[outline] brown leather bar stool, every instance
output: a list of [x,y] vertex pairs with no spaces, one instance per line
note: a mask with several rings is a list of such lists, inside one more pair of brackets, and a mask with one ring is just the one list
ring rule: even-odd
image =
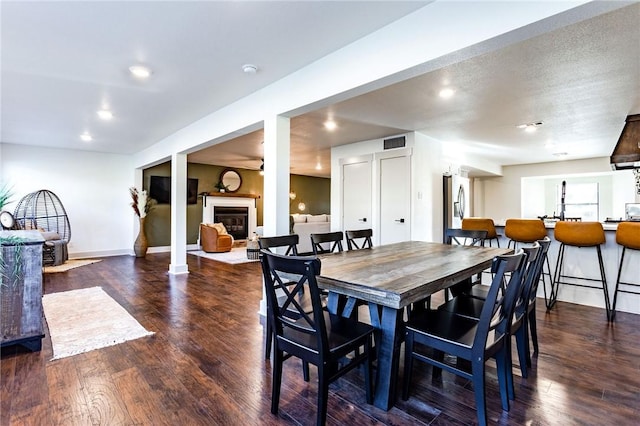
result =
[[[542,220],[538,219],[507,219],[505,226],[505,236],[509,238],[508,247],[512,245],[515,251],[518,243],[532,244],[539,240],[543,240],[547,235],[547,230]],[[551,300],[555,298],[555,290],[553,278],[551,275],[549,260],[545,252],[543,262],[543,269],[541,275],[543,291],[544,291],[545,304],[547,309],[551,309],[552,305]],[[547,288],[549,288],[549,294],[547,294]]]
[[[604,295],[607,320],[611,321],[612,317],[604,265],[600,246],[606,242],[604,231],[601,222],[575,222],[561,221],[556,223],[554,234],[556,240],[561,243],[558,255],[558,261],[555,268],[554,279],[550,303],[551,307],[555,304],[560,283],[561,284],[572,285],[581,287],[592,288],[598,288],[592,285],[563,281],[562,279],[567,278],[589,282],[594,281],[601,282]],[[566,246],[585,248],[590,247],[595,247],[597,252],[600,271],[600,279],[563,275],[565,251]]]
[[492,242],[491,241],[495,239],[498,247],[500,247],[499,240],[500,235],[497,234],[494,222],[491,218],[463,218],[461,227],[463,230],[478,231],[487,231],[487,236],[485,240],[489,240],[489,245],[492,246]]
[[[640,222],[620,222],[616,231],[616,242],[622,246],[622,250],[614,295],[613,304],[611,310],[612,320],[615,318],[617,298],[618,292],[640,295],[640,291],[633,288],[634,287],[640,288],[640,283],[621,282],[621,277],[626,249],[640,251]],[[624,286],[621,290],[620,285]]]

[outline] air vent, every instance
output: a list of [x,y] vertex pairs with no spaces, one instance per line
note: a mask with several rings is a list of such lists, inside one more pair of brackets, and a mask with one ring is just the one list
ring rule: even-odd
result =
[[406,145],[406,140],[405,136],[402,136],[393,138],[385,139],[384,142],[384,150],[398,148],[405,147]]

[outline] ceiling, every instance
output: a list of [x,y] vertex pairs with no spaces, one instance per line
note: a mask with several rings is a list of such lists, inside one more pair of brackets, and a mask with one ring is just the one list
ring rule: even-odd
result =
[[[129,154],[145,148],[214,111],[276,81],[326,55],[418,9],[430,2],[383,2],[329,2],[2,2],[2,121],[1,142]],[[640,2],[501,48],[302,115],[291,117],[291,173],[328,177],[330,146],[418,131],[444,142],[446,150],[464,153],[504,165],[609,156],[628,114],[640,114]],[[257,169],[263,156],[261,129],[189,155],[191,162]],[[148,81],[141,82],[128,75],[128,66],[138,63],[148,65],[154,72]],[[115,118],[103,123],[94,112],[100,108],[111,108]],[[456,92],[450,99],[441,99],[437,93],[446,81]],[[516,125],[542,121],[536,132],[526,133]],[[259,66],[257,74],[244,74],[240,67],[248,62]],[[331,115],[339,127],[329,133],[322,123]],[[78,135],[90,131],[94,141],[81,143]],[[296,34],[296,43],[290,43],[290,34]]]

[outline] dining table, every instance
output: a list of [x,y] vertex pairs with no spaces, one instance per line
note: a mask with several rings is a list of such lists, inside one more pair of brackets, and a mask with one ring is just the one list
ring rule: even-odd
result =
[[400,347],[404,339],[404,316],[405,308],[415,303],[422,301],[437,292],[469,279],[489,267],[496,256],[507,254],[513,250],[502,248],[462,246],[420,241],[405,241],[366,249],[346,251],[320,255],[321,269],[317,279],[318,285],[329,293],[327,307],[331,313],[349,316],[359,300],[367,303],[372,325],[378,329],[376,341],[377,355],[377,369],[374,398],[374,406],[388,411],[395,404],[399,364]]

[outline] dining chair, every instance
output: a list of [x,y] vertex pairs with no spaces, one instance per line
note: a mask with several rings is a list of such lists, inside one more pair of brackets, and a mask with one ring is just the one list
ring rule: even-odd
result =
[[471,218],[463,218],[461,228],[464,230],[483,230],[487,231],[487,235],[483,243],[487,241],[489,242],[489,246],[492,246],[492,240],[496,240],[498,248],[500,245],[499,238],[500,236],[496,230],[494,221],[490,218],[482,218],[475,217]]
[[337,232],[321,233],[312,233],[310,236],[312,247],[314,255],[336,252],[343,252],[343,247],[342,242],[344,238],[344,235],[342,231],[335,231]]
[[346,236],[348,250],[353,250],[369,248],[373,248],[372,239],[372,229],[363,229],[359,230],[348,230],[345,232]]
[[[318,388],[316,425],[324,425],[326,420],[328,392],[329,384],[360,365],[364,366],[366,400],[368,404],[372,404],[372,385],[371,376],[373,327],[355,320],[332,314],[323,308],[316,278],[320,271],[321,261],[316,257],[295,257],[278,255],[261,249],[261,261],[270,316],[275,330],[271,412],[277,415],[282,378],[283,362],[291,357],[295,357],[316,366],[318,371]],[[303,290],[310,295],[313,311],[309,313],[297,302],[297,294]],[[293,288],[283,285],[285,280],[292,275],[300,277]],[[284,303],[280,304],[275,294],[278,287],[287,295]],[[295,320],[288,313],[289,308],[297,310],[299,315]]]
[[[479,320],[467,318],[442,309],[421,312],[406,323],[404,376],[402,398],[408,400],[410,389],[413,359],[433,365],[433,378],[439,378],[443,369],[472,381],[474,390],[477,416],[479,425],[487,425],[485,385],[485,363],[490,358],[495,357],[503,411],[509,411],[508,371],[511,367],[509,364],[508,327],[511,322],[516,297],[522,286],[509,284],[503,297],[498,297],[505,277],[505,273],[510,273],[509,282],[518,282],[523,276],[525,253],[519,252],[513,255],[498,256],[492,263],[493,280]],[[470,372],[444,362],[445,352],[471,364]],[[432,348],[433,352],[417,351],[416,343]]]
[[534,355],[538,355],[539,351],[537,332],[536,305],[537,295],[537,291],[540,281],[543,277],[543,273],[544,263],[547,259],[548,253],[551,243],[550,237],[546,237],[536,242],[540,245],[540,250],[538,254],[536,269],[536,277],[531,284],[531,288],[527,291],[528,297],[526,323],[525,330],[527,330],[527,335],[522,350],[526,351],[526,364],[529,369],[532,365],[529,344],[530,339],[534,350]]
[[[529,294],[535,280],[539,280],[538,263],[541,245],[536,242],[531,246],[522,248],[525,254],[525,273],[523,279],[518,283],[521,287],[516,297],[513,318],[508,329],[510,336],[515,336],[517,349],[522,376],[526,378],[528,374],[527,367],[530,363],[530,358],[528,358],[525,349],[528,345],[527,323]],[[439,308],[471,319],[479,319],[489,291],[486,286],[477,286],[473,288],[482,287],[478,290],[484,291],[484,297],[479,297],[478,292],[473,296],[466,294],[461,294],[440,306]],[[513,387],[509,389],[510,399],[515,398]],[[505,293],[504,286],[500,293]],[[510,286],[514,281],[509,281]],[[509,383],[513,382],[512,376]]]
[[488,231],[484,230],[474,230],[464,229],[448,228],[445,232],[445,243],[449,244],[475,246],[483,246],[484,242],[488,235]]
[[[344,251],[342,242],[344,235],[340,230],[336,232],[324,233],[315,233],[310,235],[314,255],[331,253]],[[345,297],[340,303],[342,307],[340,310],[343,316],[350,317],[357,320],[359,316],[358,307],[367,303],[365,302],[353,297]]]
[[[265,250],[272,251],[272,249],[283,248],[285,256],[298,256],[297,245],[299,241],[299,236],[295,234],[270,237],[261,237],[258,241],[259,248]],[[270,315],[267,315],[266,320],[265,359],[270,359],[272,344],[274,336],[273,325],[270,319]],[[305,312],[312,312],[311,302],[308,296],[303,292],[297,295],[299,299],[297,302],[304,308]],[[305,380],[308,380],[308,365],[305,365],[304,370]],[[287,286],[293,285],[293,282],[286,280],[279,284]],[[288,314],[295,317],[297,314],[296,310],[292,310]]]

